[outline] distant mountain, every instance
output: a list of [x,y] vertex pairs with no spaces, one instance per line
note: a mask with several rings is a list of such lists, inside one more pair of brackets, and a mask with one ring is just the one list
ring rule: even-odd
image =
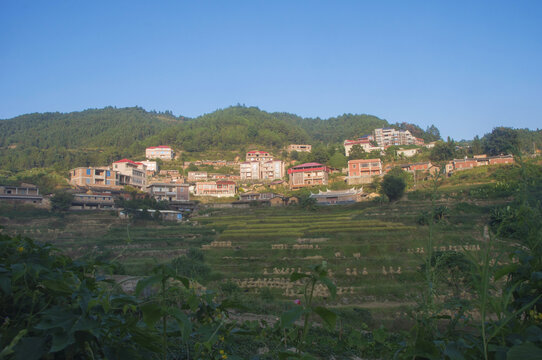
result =
[[412,124],[392,124],[375,116],[346,114],[325,120],[317,118],[304,118],[288,113],[269,113],[254,107],[234,106],[192,119],[173,116],[170,112],[163,113],[149,112],[139,107],[118,109],[111,107],[68,113],[38,113],[19,116],[11,119],[0,121],[0,169],[18,171],[38,167],[54,167],[61,171],[77,166],[104,165],[123,157],[142,157],[146,146],[167,144],[188,152],[199,152],[212,149],[242,151],[258,147],[269,150],[278,150],[290,143],[327,144],[342,143],[343,139],[354,138],[370,133],[375,128],[391,126],[408,129],[415,135],[430,141],[439,137],[433,132],[427,132]]

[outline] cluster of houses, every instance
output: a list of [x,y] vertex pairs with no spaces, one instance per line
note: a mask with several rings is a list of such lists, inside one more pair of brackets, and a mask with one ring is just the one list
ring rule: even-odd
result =
[[411,134],[409,130],[398,130],[391,128],[379,128],[374,130],[371,135],[365,135],[355,140],[345,140],[343,143],[345,150],[345,155],[349,156],[352,149],[355,145],[359,146],[366,152],[377,151],[381,151],[390,146],[415,145],[424,146],[424,140],[416,137]]
[[[141,197],[149,196],[159,201],[167,201],[172,211],[184,211],[193,209],[194,203],[190,201],[191,194],[203,197],[234,197],[239,195],[239,200],[232,205],[243,206],[256,201],[273,206],[287,205],[298,202],[296,198],[290,198],[274,193],[244,192],[238,193],[238,184],[266,183],[270,189],[287,184],[292,191],[307,187],[324,186],[329,184],[330,175],[334,170],[323,164],[314,162],[301,164],[291,167],[285,172],[285,162],[275,158],[269,152],[257,150],[247,152],[244,162],[220,160],[193,162],[216,166],[232,166],[239,165],[239,175],[212,173],[204,171],[189,171],[185,178],[176,170],[159,170],[156,159],[167,161],[175,158],[175,151],[169,146],[162,145],[146,148],[146,161],[136,161],[124,159],[113,162],[110,166],[94,167],[80,167],[70,170],[70,184],[75,190],[72,209],[114,209],[115,199],[120,197],[129,198],[135,194],[124,191],[126,184],[141,191],[135,195]],[[364,136],[356,140],[344,140],[347,156],[354,145],[359,145],[366,151],[381,150],[393,145],[423,145],[423,140],[415,137],[407,130],[383,129],[374,129],[373,134]],[[343,180],[349,185],[367,184],[392,169],[392,165],[384,166],[379,158],[352,160],[348,161],[348,167],[342,171],[348,174]],[[514,163],[514,158],[509,155],[489,157],[483,155],[472,158],[454,159],[446,164],[445,170],[447,174],[484,165],[509,164]],[[20,201],[35,204],[41,204],[43,199],[37,187],[28,184],[20,187],[0,186],[0,200]],[[319,192],[311,195],[319,204],[345,204],[359,201],[363,195],[362,190],[353,188],[348,190]],[[439,167],[428,161],[399,165],[404,171],[433,173],[439,171]],[[287,151],[311,152],[311,145],[292,144],[287,147]],[[406,157],[413,155],[417,149],[404,149]],[[288,184],[283,180],[288,173]]]

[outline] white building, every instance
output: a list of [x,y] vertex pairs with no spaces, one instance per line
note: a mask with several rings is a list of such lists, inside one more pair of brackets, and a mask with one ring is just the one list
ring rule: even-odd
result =
[[159,170],[156,161],[144,160],[146,161],[143,161],[139,162],[143,164],[147,167],[146,170],[147,172],[151,172],[155,173]]
[[150,147],[146,148],[146,158],[149,159],[153,159],[158,158],[164,160],[172,160],[174,157],[174,152],[172,148],[168,146],[161,145],[161,146]]

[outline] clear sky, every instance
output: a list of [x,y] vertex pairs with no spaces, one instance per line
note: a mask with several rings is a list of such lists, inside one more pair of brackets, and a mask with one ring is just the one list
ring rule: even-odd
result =
[[294,1],[232,1],[77,1],[51,1],[0,0],[0,118],[8,118],[25,113],[53,111],[66,112],[108,106],[141,106],[148,110],[171,110],[174,114],[193,117],[239,103],[269,111],[291,112],[302,116],[327,118],[345,113],[363,113],[375,115],[392,122],[412,122],[424,128],[434,123],[441,131],[441,135],[467,139],[489,132],[496,126],[542,128],[542,1],[456,1]]

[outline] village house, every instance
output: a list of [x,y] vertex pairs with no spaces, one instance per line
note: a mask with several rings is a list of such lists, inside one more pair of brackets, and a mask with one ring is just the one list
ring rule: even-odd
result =
[[94,194],[74,194],[72,202],[69,210],[110,210],[115,208],[115,204],[114,199],[111,193],[98,193]]
[[70,185],[82,187],[91,187],[95,186],[107,188],[119,187],[117,172],[111,169],[111,167],[80,167],[70,170]]
[[489,165],[509,164],[513,164],[515,161],[513,155],[503,155],[499,156],[489,157]]
[[345,150],[345,154],[347,157],[349,156],[353,146],[358,145],[366,152],[377,151],[382,151],[383,147],[378,146],[374,146],[373,147],[372,142],[374,139],[372,135],[366,135],[356,140],[345,140],[343,143]]
[[[144,211],[148,212],[150,217],[154,218],[158,217],[160,220],[167,221],[172,221],[181,222],[183,218],[183,214],[182,211],[174,210],[159,210],[147,209]],[[119,218],[123,219],[127,219],[131,216],[127,212],[123,211],[119,211]],[[143,212],[143,209],[138,209],[137,212]]]
[[383,171],[382,168],[382,163],[380,159],[376,158],[377,159],[360,159],[352,160],[348,161],[348,176],[346,180],[348,185],[363,184],[369,183],[372,181],[372,177],[382,175]]
[[207,172],[203,171],[189,171],[187,175],[187,181],[190,182],[205,181],[208,179],[208,175]]
[[251,151],[246,153],[246,161],[240,164],[240,179],[249,181],[260,180],[270,180],[281,179],[285,174],[285,166],[283,160],[274,160],[272,156],[268,152],[260,151]]
[[164,160],[170,160],[174,159],[174,152],[170,146],[161,145],[161,146],[150,147],[146,148],[146,158],[149,159],[154,159],[158,158]]
[[150,176],[158,172],[159,170],[158,166],[156,161],[147,160],[143,161],[140,162],[146,166],[147,175]]
[[240,174],[241,180],[256,180],[260,179],[260,162],[258,161],[245,161],[247,162],[242,162],[240,165]]
[[436,166],[434,165],[430,162],[420,162],[416,163],[408,164],[401,166],[401,169],[408,172],[414,172],[418,171],[427,172],[433,174],[437,173],[440,169]]
[[260,162],[273,160],[273,156],[268,152],[255,150],[254,151],[250,151],[246,153],[246,160],[247,162],[252,161],[262,161]]
[[290,189],[294,190],[299,189],[305,187],[312,186],[327,185],[328,183],[329,169],[324,165],[317,163],[307,163],[299,165],[293,167],[288,170],[289,178]]
[[419,149],[415,148],[411,149],[398,149],[397,151],[397,155],[400,156],[407,157],[411,157],[415,155],[419,152]]
[[43,198],[39,193],[39,189],[34,186],[23,186],[19,187],[6,185],[0,185],[0,201],[23,203],[34,204],[42,204]]
[[195,193],[198,196],[228,197],[234,197],[236,192],[236,187],[235,182],[231,181],[223,180],[218,181],[204,182],[196,182]]
[[490,157],[484,156],[475,156],[474,158],[454,159],[447,163],[445,168],[448,175],[455,171],[460,171],[474,168],[474,167],[491,165],[508,164],[513,164],[515,161],[513,155],[501,155],[499,156]]
[[131,160],[127,159],[124,159],[113,162],[113,170],[117,172],[117,185],[127,185],[142,189],[146,187],[147,178],[146,173],[146,167],[143,163],[139,162],[135,162]]
[[160,183],[152,183],[147,186],[147,190],[152,197],[159,201],[167,201],[172,202],[185,201],[189,201],[189,185],[181,183]]
[[355,203],[361,201],[361,197],[363,192],[362,189],[356,189],[352,188],[347,190],[327,190],[324,192],[320,190],[318,194],[311,193],[310,198],[315,199],[317,204],[322,205],[339,205],[350,204]]
[[398,130],[391,128],[378,128],[373,131],[374,140],[376,141],[379,146],[385,147],[389,146],[408,145],[423,145],[424,143],[423,139],[417,138],[412,135],[409,130]]
[[362,159],[352,160],[348,161],[348,177],[358,177],[367,176],[382,175],[382,164],[381,160],[377,158],[378,159]]
[[278,196],[277,194],[269,192],[264,193],[250,192],[246,192],[248,193],[243,193],[239,194],[240,200],[243,201],[266,201]]
[[287,151],[290,152],[294,151],[301,152],[311,152],[312,148],[312,146],[311,145],[301,144],[291,144],[287,147]]

